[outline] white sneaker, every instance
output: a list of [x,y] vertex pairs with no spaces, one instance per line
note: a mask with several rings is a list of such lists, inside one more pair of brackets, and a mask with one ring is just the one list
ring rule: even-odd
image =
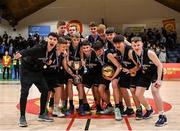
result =
[[62,118],[66,116],[57,108],[59,107],[54,107],[52,114],[54,116]]
[[120,121],[122,120],[122,118],[121,114],[120,109],[116,107],[114,110],[115,118],[115,120]]

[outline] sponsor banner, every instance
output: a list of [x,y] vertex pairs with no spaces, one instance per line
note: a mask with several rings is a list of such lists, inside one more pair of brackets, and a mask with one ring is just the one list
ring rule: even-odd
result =
[[164,63],[163,66],[164,70],[163,68],[164,74],[164,80],[179,80],[180,78],[180,64],[176,63]]
[[163,25],[164,29],[168,32],[172,32],[176,31],[175,19],[166,19],[168,20],[163,20]]
[[146,28],[146,24],[123,24],[123,28],[122,26],[123,30],[123,33],[129,34],[133,33],[136,34],[143,33],[145,28]]
[[30,26],[29,25],[28,30],[29,35],[39,34],[41,36],[48,36],[48,35],[50,32],[50,26]]

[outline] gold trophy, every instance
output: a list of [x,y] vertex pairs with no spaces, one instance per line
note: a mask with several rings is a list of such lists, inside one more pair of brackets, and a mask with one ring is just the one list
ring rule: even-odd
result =
[[82,82],[82,78],[78,73],[78,71],[81,67],[81,61],[74,61],[72,64],[74,71],[75,69],[76,75],[76,76],[73,81],[74,81],[74,84],[78,84]]
[[102,75],[106,77],[112,77],[113,76],[115,72],[112,66],[108,65],[105,65],[102,69]]

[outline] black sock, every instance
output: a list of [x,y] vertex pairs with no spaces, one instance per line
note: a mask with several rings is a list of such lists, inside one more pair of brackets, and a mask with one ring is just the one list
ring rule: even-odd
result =
[[71,106],[73,106],[73,100],[69,100],[70,107]]
[[64,105],[63,106],[67,107],[68,100],[64,100]]
[[87,103],[83,103],[84,106],[87,106]]
[[101,109],[101,105],[100,104],[96,104],[96,109]]
[[83,99],[79,99],[79,106],[83,105]]
[[109,103],[108,102],[107,107],[112,107],[112,105],[113,104]]
[[123,101],[119,102],[119,104],[122,108],[123,106],[123,102],[121,102]]
[[123,102],[119,102],[119,108],[121,111],[122,113],[124,111],[124,107]]
[[115,104],[115,107],[118,108],[119,108],[120,104]]
[[142,110],[142,107],[141,106],[137,106],[136,109],[138,110]]

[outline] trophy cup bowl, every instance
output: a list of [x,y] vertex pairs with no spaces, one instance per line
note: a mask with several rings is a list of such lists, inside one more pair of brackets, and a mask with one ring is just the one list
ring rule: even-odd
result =
[[73,61],[73,65],[72,63],[73,68],[76,72],[76,77],[74,77],[73,82],[74,80],[74,84],[78,84],[82,82],[82,78],[78,73],[78,71],[81,67],[81,61]]
[[80,61],[75,61],[73,62],[74,66],[73,64],[75,70],[79,70],[80,68]]
[[102,68],[102,75],[106,77],[112,77],[113,76],[115,72],[112,66],[106,65]]
[[74,77],[73,81],[75,85],[76,83],[76,85],[82,82],[82,77],[80,75],[76,75],[76,77]]

